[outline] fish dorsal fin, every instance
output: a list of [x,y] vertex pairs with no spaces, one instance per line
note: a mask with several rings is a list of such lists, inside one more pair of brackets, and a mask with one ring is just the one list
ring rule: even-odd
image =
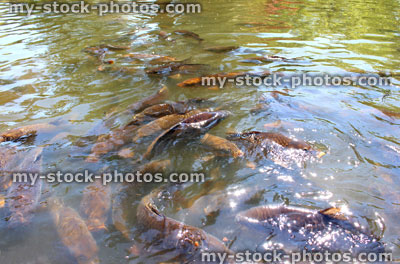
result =
[[346,216],[342,213],[340,208],[332,207],[330,208],[329,208],[319,211],[320,214],[331,217],[335,219],[342,220],[348,220]]

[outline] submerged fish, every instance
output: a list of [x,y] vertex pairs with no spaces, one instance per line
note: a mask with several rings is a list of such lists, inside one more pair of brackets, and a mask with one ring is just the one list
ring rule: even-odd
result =
[[164,86],[156,93],[150,96],[132,104],[128,106],[127,106],[125,110],[121,112],[116,112],[110,113],[109,117],[104,121],[105,125],[105,126],[110,127],[114,126],[115,123],[118,118],[122,116],[129,116],[129,117],[138,112],[144,110],[144,109],[153,105],[159,104],[166,100],[169,96],[169,92],[168,87]]
[[247,133],[229,134],[227,138],[244,146],[247,156],[248,157],[252,157],[258,160],[265,158],[273,161],[277,164],[289,169],[294,165],[301,168],[305,161],[320,158],[326,154],[320,151],[314,150],[308,143],[289,138],[281,134],[272,132],[263,132],[253,131]]
[[111,207],[111,189],[110,185],[103,185],[101,180],[96,180],[96,181],[88,185],[83,192],[83,197],[80,206],[80,210],[87,220],[86,219],[87,226],[90,231],[95,231],[103,229],[107,229],[105,225],[109,211]]
[[[25,181],[13,182],[7,193],[7,205],[11,214],[8,221],[11,227],[17,226],[21,224],[26,224],[30,222],[39,203],[41,196],[43,181],[38,177],[34,183],[30,177]],[[15,170],[16,172],[32,174],[40,173],[42,169],[42,157],[43,147],[38,147],[27,152],[25,158]]]
[[194,110],[184,114],[174,114],[165,116],[155,120],[141,127],[136,131],[136,135],[133,139],[133,142],[137,142],[141,139],[145,137],[146,137],[160,133],[163,131],[168,129],[187,118],[200,112],[200,110]]
[[155,150],[160,150],[164,146],[169,143],[169,141],[178,139],[188,135],[193,136],[199,135],[205,132],[213,127],[228,116],[230,112],[224,111],[216,111],[214,112],[202,112],[192,115],[163,132],[160,136],[157,137],[147,149],[147,150],[143,157],[149,160],[154,154]]
[[167,41],[175,42],[176,41],[172,39],[167,32],[163,31],[159,31],[158,34],[158,36]]
[[146,73],[150,75],[172,75],[178,73],[190,73],[195,72],[202,68],[203,67],[208,66],[204,64],[189,64],[184,61],[185,62],[174,62],[161,66],[151,69],[146,70]]
[[112,130],[109,134],[103,135],[98,137],[97,141],[91,150],[91,154],[87,157],[86,162],[98,162],[100,156],[104,155],[112,151],[117,150],[121,147],[125,145],[126,143],[130,142],[132,137],[136,131],[137,127],[133,125],[127,126],[123,128],[119,128]]
[[113,190],[112,201],[112,220],[113,224],[118,231],[120,231],[125,238],[130,240],[130,229],[128,228],[127,217],[125,210],[124,212],[124,207],[123,202],[125,199],[127,194],[126,193],[126,189],[130,188],[130,186],[120,184]]
[[169,160],[154,160],[156,161],[152,161],[140,167],[139,170],[142,173],[157,173],[164,172],[168,169],[171,168],[171,161]]
[[146,243],[151,243],[150,251],[155,254],[163,252],[163,257],[183,263],[203,263],[202,254],[207,252],[233,254],[220,240],[199,228],[194,227],[175,220],[164,215],[157,209],[152,199],[152,195],[158,192],[153,192],[153,193],[143,198],[137,209],[137,220],[139,224],[143,229],[148,231],[144,233],[143,237]]
[[204,48],[204,50],[214,52],[220,53],[221,52],[226,52],[238,49],[240,47],[236,46],[212,46],[214,47],[210,47]]
[[177,30],[173,32],[180,35],[182,35],[187,36],[196,39],[194,40],[202,41],[205,39],[199,38],[201,37],[197,34],[193,32],[186,30]]
[[281,206],[259,206],[237,214],[236,221],[243,225],[247,226],[260,232],[264,232],[266,236],[275,236],[279,235],[283,236],[290,242],[296,242],[297,247],[312,252],[348,252],[357,255],[360,253],[383,253],[385,249],[383,244],[365,230],[357,226],[340,213],[340,209],[335,208],[331,208],[321,211],[316,211],[293,207]]
[[10,141],[17,141],[23,138],[23,137],[27,137],[31,136],[36,135],[37,132],[42,131],[49,131],[53,130],[57,127],[56,126],[48,123],[41,123],[39,124],[29,125],[14,129],[4,132],[0,134],[0,144],[1,142]]
[[18,159],[17,154],[15,148],[10,148],[6,147],[8,148],[0,148],[0,192],[5,191],[10,187],[12,183],[11,170],[15,168],[15,165]]
[[226,139],[216,136],[210,134],[206,134],[201,140],[200,142],[205,145],[217,151],[228,153],[235,158],[239,157],[244,155],[244,153],[239,149],[237,145],[230,141]]
[[55,227],[63,244],[68,248],[70,252],[76,259],[79,264],[95,264],[100,263],[97,256],[98,250],[97,245],[85,222],[73,208],[64,206],[61,201],[56,198],[52,198],[48,203],[54,222]]
[[151,106],[142,111],[141,113],[134,115],[133,120],[127,125],[139,125],[144,123],[148,121],[153,121],[154,118],[159,118],[167,115],[176,114],[184,114],[195,109],[196,106],[200,106],[205,101],[202,99],[190,99],[186,101],[159,104]]
[[262,141],[266,140],[270,140],[284,147],[289,148],[299,149],[303,150],[308,151],[312,149],[310,145],[307,143],[303,141],[298,141],[287,137],[281,134],[272,132],[264,132],[253,131],[249,132],[235,134],[231,134],[227,137],[233,140],[237,140],[239,139],[248,141],[252,143],[259,143]]

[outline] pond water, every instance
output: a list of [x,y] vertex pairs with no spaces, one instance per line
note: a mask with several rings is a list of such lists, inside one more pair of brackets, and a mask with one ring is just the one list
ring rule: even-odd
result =
[[[219,158],[207,163],[203,158],[211,154],[210,150],[200,147],[196,139],[158,153],[159,157],[172,160],[172,171],[205,172],[207,182],[181,185],[179,199],[170,199],[162,211],[168,216],[193,226],[199,227],[219,238],[228,238],[233,250],[254,249],[251,235],[241,232],[234,220],[236,213],[257,205],[282,203],[315,209],[337,206],[343,208],[378,235],[384,231],[383,242],[400,259],[400,227],[398,219],[400,212],[400,91],[400,0],[346,0],[285,0],[221,1],[203,0],[201,14],[184,14],[176,15],[114,14],[101,17],[95,14],[36,14],[29,16],[8,13],[8,4],[0,2],[0,131],[36,123],[58,123],[57,131],[38,135],[28,142],[2,143],[1,147],[16,146],[20,151],[44,145],[42,171],[65,171],[99,170],[105,165],[124,171],[134,170],[142,151],[151,141],[137,147],[134,160],[116,157],[117,151],[103,157],[95,164],[85,162],[98,135],[109,131],[99,131],[95,128],[111,111],[121,111],[129,105],[155,93],[164,85],[169,89],[169,100],[178,101],[193,98],[209,99],[215,107],[230,111],[231,115],[208,133],[223,137],[231,131],[273,131],[308,142],[315,148],[326,153],[322,158],[309,160],[300,166],[285,168],[266,158],[250,163],[245,159]],[[46,206],[48,197],[57,196],[68,206],[78,210],[85,184],[80,183],[46,184],[42,191],[41,205],[45,208],[36,212],[31,224],[23,228],[9,229],[6,208],[0,209],[0,263],[76,263],[75,259],[62,244]],[[386,73],[391,76],[392,86],[306,86],[292,87],[242,86],[229,85],[219,90],[202,87],[180,88],[177,83],[206,73],[263,71],[267,70],[288,74],[305,73],[340,75],[366,73]],[[161,185],[143,184],[125,192],[124,208],[133,241],[125,239],[108,218],[107,229],[93,234],[99,248],[100,263],[158,263],[158,257],[144,258],[127,257],[129,248],[142,236],[136,224],[135,210],[142,197]],[[128,52],[165,55],[209,66],[201,72],[171,77],[146,75],[144,63],[122,60],[117,56]],[[132,72],[98,72],[98,61],[81,50],[98,44],[129,45],[130,51],[114,51],[106,57],[117,61],[118,65],[138,68]],[[250,203],[240,199],[227,203],[212,220],[205,213],[206,206],[217,202],[220,197],[228,196],[232,193],[262,194]],[[190,30],[200,35],[202,42],[172,34],[173,42],[158,37],[159,30],[170,33],[176,30]],[[275,55],[299,60],[256,64],[244,63],[244,59],[265,55]],[[205,46],[239,46],[231,52],[215,53],[204,51]],[[54,143],[50,140],[60,132],[65,132],[63,139]],[[260,102],[265,101],[266,108],[262,111],[252,111]]]

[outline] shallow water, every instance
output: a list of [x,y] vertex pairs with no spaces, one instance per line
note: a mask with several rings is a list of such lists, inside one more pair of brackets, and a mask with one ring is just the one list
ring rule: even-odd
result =
[[[393,77],[393,86],[357,86],[323,87],[306,86],[285,90],[291,96],[280,96],[278,101],[270,95],[273,90],[284,91],[285,87],[243,87],[229,86],[217,91],[200,88],[180,88],[175,85],[185,79],[197,75],[184,75],[181,80],[164,77],[153,77],[145,75],[142,64],[135,64],[139,72],[130,74],[113,74],[97,71],[97,62],[81,50],[86,47],[102,43],[131,46],[131,52],[161,54],[211,65],[206,73],[267,70],[291,73],[303,72],[341,74],[362,71],[374,73],[385,72],[400,73],[400,0],[347,1],[319,0],[282,1],[278,0],[232,1],[201,1],[204,11],[200,14],[170,15],[109,15],[102,17],[95,15],[49,15],[37,14],[30,17],[6,13],[9,5],[0,3],[0,131],[24,125],[45,122],[56,122],[60,124],[58,131],[38,136],[24,145],[15,143],[20,149],[45,145],[43,170],[77,171],[86,169],[97,170],[100,166],[84,163],[98,132],[94,128],[110,111],[117,110],[154,93],[165,84],[171,92],[169,100],[182,100],[201,97],[209,99],[222,108],[231,111],[232,115],[209,132],[223,137],[229,131],[272,130],[310,142],[314,147],[328,153],[320,159],[308,161],[302,168],[285,169],[266,159],[256,163],[256,169],[247,168],[245,161],[222,159],[209,163],[201,162],[199,158],[211,154],[195,142],[163,153],[159,157],[172,159],[175,171],[206,171],[209,181],[203,184],[184,185],[184,197],[173,201],[164,211],[169,216],[203,229],[219,238],[236,239],[231,249],[253,248],[250,239],[240,232],[233,219],[236,212],[258,205],[273,203],[284,203],[318,209],[334,206],[344,207],[378,235],[381,231],[376,221],[383,220],[386,227],[383,239],[396,258],[400,258],[400,228],[398,218],[400,211],[400,119],[386,115],[380,109],[400,112],[400,77]],[[47,210],[39,210],[30,226],[22,230],[8,230],[4,209],[0,214],[0,263],[76,263],[60,242]],[[135,259],[126,260],[127,250],[131,245],[109,222],[108,230],[95,234],[101,263],[137,263]],[[251,204],[238,201],[230,203],[211,221],[205,216],[204,207],[226,193],[235,191],[252,193],[264,189],[261,197]],[[68,206],[78,209],[85,184],[50,184],[43,191],[43,202],[52,194],[61,197]],[[135,224],[134,211],[141,198],[158,185],[149,184],[133,190],[126,202],[126,208],[130,216],[128,220],[132,233],[139,237]],[[156,33],[160,30],[171,32],[179,29],[192,30],[205,39],[202,43],[175,35],[176,42],[169,42],[158,38]],[[275,62],[255,65],[239,62],[243,59],[263,55],[277,55],[289,58],[302,58],[300,63]],[[133,167],[132,162],[109,156],[101,160],[101,164],[127,171]],[[204,51],[204,46],[235,45],[241,48],[231,52],[217,54]],[[262,97],[268,102],[268,110],[258,113],[250,113]],[[59,132],[67,132],[68,136],[56,144],[47,144]],[[264,126],[281,120],[281,127]],[[210,174],[214,172],[219,171],[217,180],[212,180]],[[117,52],[107,58],[112,59],[125,52]]]

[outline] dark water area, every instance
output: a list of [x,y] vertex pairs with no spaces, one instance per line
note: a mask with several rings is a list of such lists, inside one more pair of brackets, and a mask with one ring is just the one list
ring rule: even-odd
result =
[[[15,147],[20,154],[17,164],[32,149],[44,146],[42,170],[48,172],[100,171],[104,166],[124,172],[135,170],[151,140],[145,140],[137,144],[130,143],[101,157],[98,163],[85,162],[99,135],[109,133],[111,128],[101,126],[103,120],[112,112],[121,112],[133,103],[152,95],[165,85],[169,91],[168,101],[180,101],[196,98],[208,99],[213,109],[228,110],[231,114],[208,132],[225,139],[227,133],[249,131],[271,131],[304,141],[326,155],[304,161],[293,158],[288,164],[276,157],[258,159],[250,155],[238,158],[220,157],[207,161],[213,151],[200,145],[197,137],[159,152],[156,159],[171,159],[170,171],[205,172],[206,182],[185,184],[171,189],[157,183],[136,185],[119,193],[117,184],[112,186],[112,199],[122,199],[121,206],[131,236],[129,240],[114,226],[110,212],[104,230],[94,233],[100,263],[157,263],[161,260],[156,256],[127,257],[132,245],[139,245],[145,234],[137,225],[136,210],[142,198],[159,187],[164,190],[159,201],[159,209],[167,216],[203,230],[221,240],[226,237],[233,251],[258,248],[253,235],[243,231],[235,220],[237,213],[255,206],[271,204],[283,204],[318,210],[338,206],[378,236],[395,258],[400,260],[400,117],[400,0],[343,0],[309,0],[284,1],[280,0],[227,1],[203,0],[201,14],[160,14],[156,15],[134,14],[111,14],[101,17],[95,14],[35,14],[31,16],[10,14],[6,3],[0,3],[0,132],[30,124],[47,123],[55,124],[56,128],[50,132],[42,133],[23,142],[0,143],[2,149]],[[7,204],[0,207],[0,263],[54,263],[66,264],[78,262],[61,241],[48,208],[48,200],[57,197],[67,206],[79,210],[86,183],[56,184],[43,185],[39,209],[28,226],[21,228],[9,228],[7,221],[9,214]],[[337,76],[356,76],[363,73],[389,76],[393,85],[299,86],[238,86],[229,83],[222,89],[202,87],[178,87],[178,83],[193,77],[224,72],[259,72],[268,71],[286,74],[327,74]],[[207,66],[198,71],[172,76],[153,76],[145,73],[148,66],[141,61],[122,59],[128,53],[159,54]],[[109,67],[129,67],[131,71],[99,71],[99,61],[81,50],[101,44],[129,46],[129,50],[112,51],[105,58],[116,62]],[[204,41],[171,34],[172,42],[158,36],[159,31],[171,33],[176,30],[189,30],[197,33]],[[242,60],[266,55],[297,59],[254,64]],[[203,49],[212,46],[238,46],[235,50],[218,54]],[[132,148],[135,157],[126,159],[117,155],[122,148]],[[0,189],[0,198],[6,197],[7,191]],[[63,133],[59,140],[51,141],[58,133]],[[261,103],[265,106],[261,111],[254,111]],[[290,157],[293,153],[289,151],[282,154]]]

